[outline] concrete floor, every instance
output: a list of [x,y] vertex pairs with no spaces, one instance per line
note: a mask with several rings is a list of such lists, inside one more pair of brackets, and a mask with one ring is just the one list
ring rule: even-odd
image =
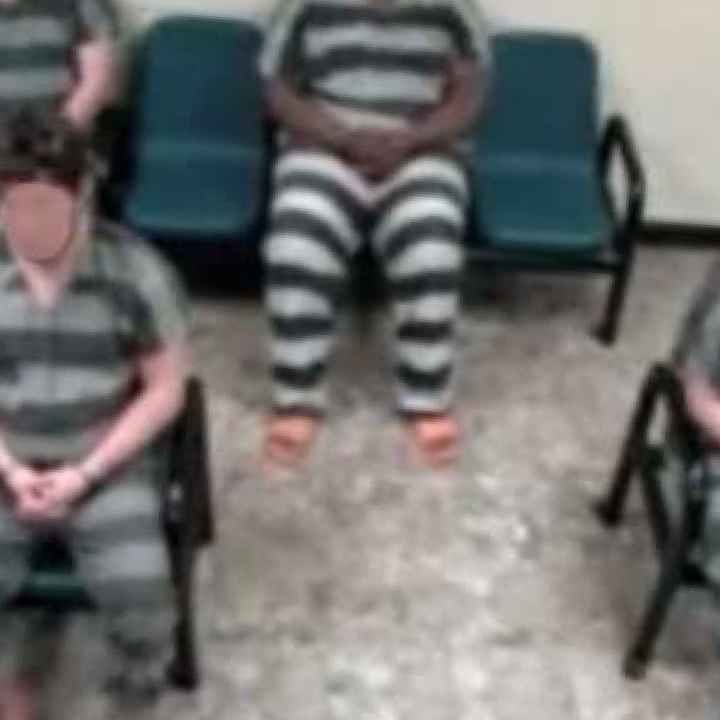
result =
[[[649,362],[666,354],[678,317],[712,257],[709,253],[643,249],[639,256],[620,340],[611,351],[595,343],[586,332],[602,309],[604,281],[506,279],[494,303],[469,309],[463,322],[460,415],[467,435],[464,456],[456,470],[434,475],[409,465],[389,407],[389,374],[382,358],[382,314],[350,321],[338,356],[331,421],[304,476],[264,480],[255,469],[261,422],[268,395],[263,318],[256,302],[199,301],[194,341],[197,368],[207,383],[211,408],[211,433],[219,541],[201,562],[199,591],[205,683],[193,698],[169,692],[158,710],[160,720],[671,720],[718,720],[720,712],[711,706],[718,666],[709,646],[713,615],[703,594],[684,593],[675,607],[647,681],[633,685],[619,674],[620,655],[636,623],[654,571],[648,537],[636,501],[625,528],[609,535],[591,517],[587,506],[604,489],[638,384]],[[65,702],[67,717],[96,720],[89,692],[93,653],[80,619],[60,686],[65,698],[83,698],[85,710]]]

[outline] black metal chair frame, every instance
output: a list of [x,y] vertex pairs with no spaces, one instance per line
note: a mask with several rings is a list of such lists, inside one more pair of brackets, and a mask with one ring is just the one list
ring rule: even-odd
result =
[[[194,690],[200,681],[200,672],[195,629],[194,568],[197,550],[213,541],[214,533],[208,453],[206,408],[203,388],[198,378],[191,378],[187,384],[185,405],[181,414],[168,431],[170,447],[169,468],[162,489],[162,519],[170,556],[172,576],[177,606],[177,618],[174,656],[168,669],[168,681],[179,689]],[[29,608],[46,607],[62,612],[95,610],[95,606],[89,596],[70,604],[62,600],[55,602],[53,598],[21,590],[10,606],[13,610],[22,611]],[[68,573],[72,571],[68,550],[62,546],[56,549],[68,560]]]
[[[615,115],[607,122],[598,151],[598,172],[606,207],[613,224],[612,240],[608,248],[599,256],[571,258],[530,251],[510,251],[487,244],[468,243],[468,264],[502,270],[559,273],[605,274],[611,276],[611,283],[603,317],[595,332],[596,338],[606,345],[612,345],[617,337],[628,285],[634,263],[636,239],[642,224],[646,194],[646,181],[638,150],[627,121],[621,115]],[[615,205],[611,179],[611,159],[618,152],[620,156],[627,183],[627,195],[624,215],[619,215]]]
[[[621,522],[631,482],[636,476],[640,480],[645,507],[661,565],[658,581],[646,607],[640,627],[626,653],[623,664],[623,672],[630,679],[642,679],[652,658],[655,645],[676,592],[682,586],[705,586],[707,582],[703,569],[692,560],[691,552],[702,532],[708,493],[708,477],[703,465],[699,431],[687,415],[682,384],[675,370],[669,364],[657,363],[651,369],[645,379],[628,428],[607,496],[596,505],[595,509],[601,521],[608,527],[615,527]],[[681,511],[677,520],[673,521],[658,475],[662,458],[662,448],[648,443],[648,432],[661,401],[665,406],[677,441],[685,479],[681,487]]]

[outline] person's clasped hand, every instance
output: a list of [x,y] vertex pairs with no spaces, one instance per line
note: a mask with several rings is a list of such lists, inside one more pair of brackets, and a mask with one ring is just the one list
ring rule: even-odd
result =
[[359,171],[369,179],[375,181],[382,181],[399,169],[403,162],[416,150],[418,142],[415,132],[411,129],[388,130],[366,129],[358,129],[351,134],[346,151],[347,158]]
[[18,518],[25,521],[38,522],[56,521],[65,517],[74,504],[88,489],[88,481],[84,474],[78,469],[71,466],[65,466],[49,471],[37,471],[30,467],[19,465],[6,476],[5,482],[13,497],[15,512]]

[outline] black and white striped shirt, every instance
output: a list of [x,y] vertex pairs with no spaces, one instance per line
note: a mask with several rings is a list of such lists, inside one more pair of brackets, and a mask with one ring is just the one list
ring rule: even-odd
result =
[[132,395],[138,358],[169,344],[184,341],[188,332],[188,308],[183,289],[173,270],[148,246],[117,226],[97,223],[88,242],[80,250],[75,271],[52,309],[42,309],[32,300],[23,277],[4,240],[0,237],[0,424],[11,453],[22,461],[57,462],[82,459],[94,448]]
[[116,31],[116,15],[113,0],[16,0],[0,3],[0,111],[14,111],[19,106],[29,104],[51,107],[61,102],[71,90],[76,78],[76,50],[85,43],[102,38],[114,38]]
[[350,126],[401,127],[436,109],[443,98],[448,64],[454,58],[471,59],[477,62],[482,72],[487,72],[490,62],[487,26],[474,0],[296,0],[284,3],[271,24],[260,61],[262,74],[267,78],[279,76],[292,81],[303,93],[320,101],[331,111]]

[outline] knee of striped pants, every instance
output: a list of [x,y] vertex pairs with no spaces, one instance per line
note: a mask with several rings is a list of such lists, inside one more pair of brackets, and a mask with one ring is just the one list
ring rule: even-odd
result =
[[273,404],[277,411],[322,413],[326,405],[325,373],[333,343],[338,300],[344,288],[346,273],[345,265],[330,257],[325,248],[311,237],[293,236],[280,233],[269,236],[266,249],[266,260],[268,268],[265,303],[270,325],[271,343],[270,351],[273,377]]
[[465,207],[460,193],[453,190],[447,182],[421,180],[410,183],[408,192],[399,194],[387,207],[377,226],[374,241],[383,260],[393,295],[396,333],[396,367],[400,410],[404,412],[445,412],[452,403],[455,356],[454,337],[459,308],[459,295],[463,264],[463,238],[465,223]]
[[447,411],[453,403],[453,389],[456,370],[456,349],[455,342],[456,326],[459,313],[459,293],[454,287],[434,288],[430,285],[423,289],[421,281],[410,293],[396,298],[394,302],[395,350],[395,363],[399,409],[406,413],[426,413]]
[[17,680],[38,677],[52,667],[61,648],[67,617],[49,609],[25,609],[21,610],[7,610],[0,614],[0,687]]
[[273,376],[273,406],[280,411],[322,412],[326,404],[325,372],[333,345],[336,307],[334,302],[327,294],[300,287],[276,287],[270,286],[267,291],[266,303],[271,326],[271,360]]
[[270,233],[264,247],[267,276],[266,304],[271,327],[271,353],[273,369],[273,403],[277,410],[321,412],[326,405],[325,372],[332,346],[335,317],[339,296],[344,291],[349,260],[361,243],[362,218],[367,208],[369,190],[361,177],[340,160],[326,153],[314,151],[294,151],[285,154],[278,163],[275,173]]

